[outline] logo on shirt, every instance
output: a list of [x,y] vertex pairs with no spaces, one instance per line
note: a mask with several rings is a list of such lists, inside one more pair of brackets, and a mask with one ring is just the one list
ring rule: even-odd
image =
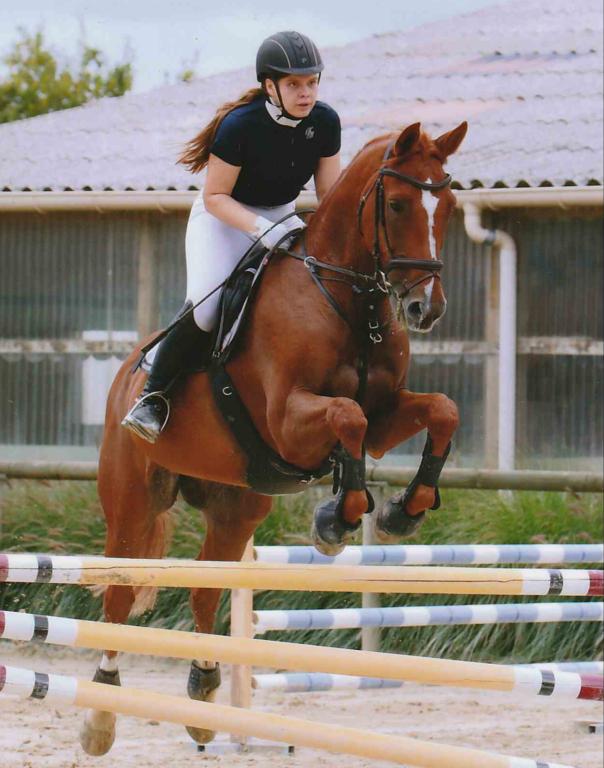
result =
[[315,133],[314,126],[310,126],[306,128],[305,135],[306,139],[310,139],[314,138]]

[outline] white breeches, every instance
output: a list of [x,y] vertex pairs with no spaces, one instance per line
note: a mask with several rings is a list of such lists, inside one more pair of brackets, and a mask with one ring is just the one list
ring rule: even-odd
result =
[[[246,234],[224,223],[206,211],[203,201],[203,193],[200,193],[193,204],[188,221],[185,241],[187,278],[186,299],[195,304],[219,285],[230,275],[243,255],[250,247],[252,242]],[[206,331],[212,330],[216,321],[221,290],[218,290],[194,310],[194,319],[199,328]],[[275,222],[295,210],[295,201],[290,203],[274,207],[256,207],[245,205],[248,210]]]

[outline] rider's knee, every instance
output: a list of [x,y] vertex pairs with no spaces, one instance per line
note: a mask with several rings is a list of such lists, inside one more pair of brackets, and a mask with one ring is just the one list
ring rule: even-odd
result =
[[212,331],[215,325],[218,306],[218,301],[213,301],[212,298],[207,300],[194,309],[193,314],[194,320],[197,326],[202,330],[208,332]]

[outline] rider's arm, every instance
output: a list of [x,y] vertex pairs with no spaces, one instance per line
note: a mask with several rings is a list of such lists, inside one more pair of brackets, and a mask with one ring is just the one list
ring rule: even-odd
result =
[[206,210],[211,214],[225,223],[250,235],[254,234],[257,228],[256,215],[248,210],[231,196],[232,192],[242,167],[233,165],[222,160],[215,155],[210,154],[203,198]]
[[316,193],[319,201],[326,194],[336,181],[340,174],[340,153],[338,152],[331,156],[320,158],[314,176]]
[[271,221],[248,210],[231,196],[232,191],[242,168],[228,163],[210,153],[207,175],[203,197],[206,210],[220,220],[229,225],[244,232],[254,240],[260,239],[265,246],[270,248],[282,241],[289,231],[304,225],[297,216],[288,218],[284,223],[276,225]]

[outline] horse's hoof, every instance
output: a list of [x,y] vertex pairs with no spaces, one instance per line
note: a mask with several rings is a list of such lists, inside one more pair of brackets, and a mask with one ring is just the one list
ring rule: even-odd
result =
[[93,710],[89,710],[86,714],[85,719],[80,730],[79,739],[82,748],[88,755],[95,756],[101,756],[107,753],[111,748],[115,739],[115,729],[116,717],[114,713]]
[[[213,668],[209,669],[202,668],[193,660],[191,667],[187,688],[188,696],[192,699],[200,701],[214,702],[221,680],[220,668],[218,664]],[[212,730],[191,726],[186,726],[186,730],[194,741],[199,744],[206,744],[210,742],[215,738],[216,732]]]
[[350,541],[361,525],[361,520],[354,524],[350,524],[345,521],[341,513],[344,499],[344,494],[340,492],[335,498],[329,499],[318,504],[315,510],[311,531],[311,538],[316,549],[322,554],[328,556],[334,556],[340,553]]
[[[109,712],[93,710],[88,710],[79,733],[80,743],[84,751],[91,756],[100,756],[105,754],[110,750],[115,738],[116,714]],[[93,678],[93,682],[103,684],[120,686],[119,670],[107,671],[98,667]]]
[[376,539],[381,543],[392,543],[401,538],[410,536],[418,529],[425,519],[425,511],[413,516],[407,513],[402,502],[402,494],[397,494],[384,503],[380,509],[375,510],[372,516],[374,533]]

